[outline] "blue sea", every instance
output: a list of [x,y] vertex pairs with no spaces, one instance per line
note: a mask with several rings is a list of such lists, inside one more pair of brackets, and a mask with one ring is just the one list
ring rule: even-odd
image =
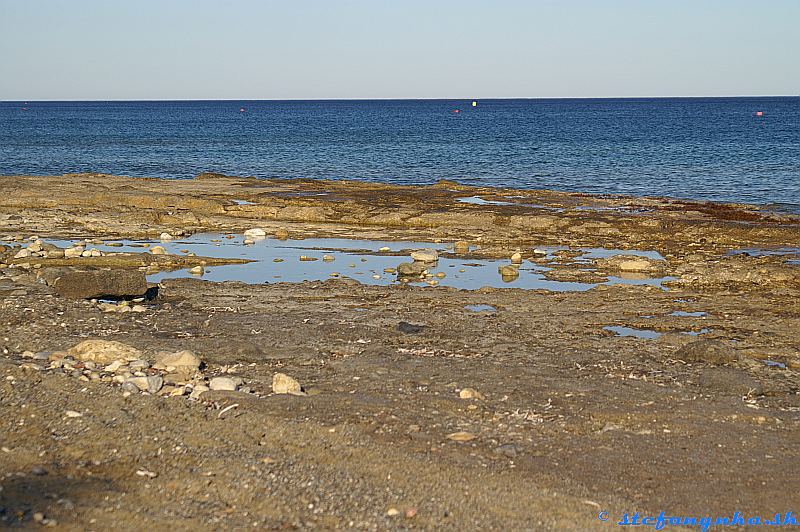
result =
[[471,100],[261,101],[61,102],[0,102],[0,175],[28,174],[39,175],[86,172],[181,179],[208,172],[257,177],[350,179],[405,184],[428,184],[444,178],[467,184],[618,194],[646,195],[765,204],[783,210],[800,212],[800,97],[754,98],[558,99],[481,100],[474,107]]

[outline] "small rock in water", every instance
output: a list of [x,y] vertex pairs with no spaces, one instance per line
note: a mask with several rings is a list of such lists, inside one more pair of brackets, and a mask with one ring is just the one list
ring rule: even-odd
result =
[[516,251],[513,255],[512,253],[511,260],[512,264],[517,264],[517,265],[522,263],[522,257],[521,253],[517,252]]
[[438,260],[438,252],[433,249],[424,249],[411,252],[410,257],[415,261],[430,263],[437,262]]
[[285,229],[282,228],[275,231],[275,237],[280,240],[284,240],[288,239],[289,235],[289,232]]
[[402,277],[418,277],[424,274],[426,270],[424,263],[420,262],[414,262],[412,263],[402,263],[398,265],[397,270],[397,274]]
[[326,255],[328,254],[324,255],[323,255],[322,259],[326,262],[330,262],[335,261],[335,257],[331,255]]
[[517,268],[513,266],[509,265],[503,265],[498,268],[498,271],[504,280],[511,280],[515,279],[519,276],[519,272]]
[[272,387],[273,393],[278,394],[305,395],[298,381],[288,375],[281,373],[276,373],[273,377]]
[[245,237],[253,239],[260,238],[266,238],[266,233],[263,229],[259,228],[253,228],[245,231],[244,234]]
[[301,255],[299,258],[300,261],[314,261],[319,260],[315,257],[312,257],[304,255]]
[[158,238],[162,241],[170,241],[174,239],[174,236],[167,232],[162,232]]
[[469,243],[466,241],[457,241],[454,245],[454,252],[457,254],[465,254],[469,252]]
[[162,246],[157,245],[150,248],[150,250],[151,254],[158,255],[163,255],[167,254],[167,253],[166,249]]
[[392,250],[388,247],[385,246],[378,249],[379,252],[388,252]]
[[236,391],[240,383],[241,379],[237,379],[229,377],[213,377],[209,383],[209,387],[211,390],[232,391]]
[[204,274],[204,270],[203,266],[198,265],[188,270],[189,274],[200,276]]
[[254,245],[254,240],[249,239],[245,239],[243,242],[244,245]]

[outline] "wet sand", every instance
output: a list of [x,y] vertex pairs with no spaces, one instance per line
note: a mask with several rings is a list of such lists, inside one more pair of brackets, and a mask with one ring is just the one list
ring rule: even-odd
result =
[[[0,244],[0,347],[1,516],[4,526],[30,526],[37,521],[68,529],[359,528],[603,530],[615,525],[597,521],[600,510],[619,520],[624,512],[682,515],[729,515],[736,511],[765,516],[796,509],[800,398],[800,266],[793,263],[800,240],[800,219],[744,205],[466,187],[445,181],[429,188],[321,181],[268,181],[208,175],[193,180],[171,181],[81,174],[72,176],[0,178],[0,236],[11,236]],[[217,268],[207,257],[149,253],[163,232],[177,237],[175,247],[204,233],[236,235],[222,250],[258,249],[276,240],[297,244],[322,237],[441,245],[441,257],[463,264],[484,261],[511,266],[510,255],[520,251],[524,268],[543,267],[550,281],[591,283],[591,290],[520,289],[528,272],[495,287],[467,290],[427,283],[435,277],[401,283],[385,271],[386,284],[359,283],[339,255],[330,265],[342,275],[293,283],[268,278],[278,264],[263,260],[264,277],[249,281],[208,282]],[[152,363],[161,351],[191,350],[205,363],[189,385],[167,383],[169,375],[150,368],[143,373],[167,379],[155,394],[132,392],[112,379],[113,372],[78,362],[65,369],[63,351],[92,338],[124,342]],[[122,312],[118,303],[61,297],[48,272],[97,267],[149,272],[160,284],[157,296],[135,303],[140,309]],[[16,257],[34,235],[45,241],[138,239],[151,244],[137,253],[118,253],[97,243],[105,257]],[[549,247],[651,250],[664,259],[634,264],[559,250],[542,257],[533,250]],[[190,397],[192,386],[218,376],[242,378],[239,391],[210,391]],[[273,375],[285,373],[301,383],[305,395],[273,394]],[[662,284],[602,284],[615,277],[634,279],[671,278]],[[262,227],[268,239],[244,247],[244,230]],[[202,263],[212,271],[201,277],[168,278]],[[369,255],[404,263],[408,256],[369,250]],[[286,265],[300,271],[308,265],[288,256]],[[471,245],[465,254],[450,247],[457,240]]]

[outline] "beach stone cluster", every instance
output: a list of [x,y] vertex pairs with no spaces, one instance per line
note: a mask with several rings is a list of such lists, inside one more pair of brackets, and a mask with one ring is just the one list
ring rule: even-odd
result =
[[[213,376],[207,374],[209,369],[198,355],[188,350],[158,352],[152,362],[136,347],[117,341],[101,339],[87,339],[64,351],[36,353],[28,350],[21,354],[21,367],[28,370],[59,372],[83,381],[100,383],[120,387],[124,395],[145,394],[167,397],[186,397],[192,400],[200,400],[206,391],[224,391],[246,393],[253,393],[241,377],[229,374]],[[276,373],[273,378],[272,393],[304,396],[305,392],[297,380],[282,373]]]

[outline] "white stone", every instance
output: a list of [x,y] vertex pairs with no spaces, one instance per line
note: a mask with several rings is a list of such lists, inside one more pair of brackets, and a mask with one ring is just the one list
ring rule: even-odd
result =
[[253,239],[254,238],[266,238],[266,233],[263,229],[259,228],[253,228],[245,231],[244,234],[245,237]]
[[209,388],[212,390],[230,391],[234,391],[238,388],[239,382],[242,379],[237,379],[229,377],[213,377],[209,383]]
[[436,250],[432,249],[422,249],[414,251],[410,254],[411,258],[415,261],[432,263],[438,261],[438,254]]

